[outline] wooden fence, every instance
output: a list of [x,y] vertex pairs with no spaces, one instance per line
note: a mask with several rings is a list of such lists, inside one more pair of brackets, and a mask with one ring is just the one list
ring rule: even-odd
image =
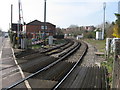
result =
[[113,65],[113,77],[112,88],[120,88],[120,41],[116,41],[115,44],[115,51]]

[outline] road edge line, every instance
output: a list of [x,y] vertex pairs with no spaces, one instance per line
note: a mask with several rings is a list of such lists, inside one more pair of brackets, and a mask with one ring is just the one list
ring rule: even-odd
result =
[[[25,76],[21,68],[18,64],[18,63],[14,54],[14,51],[12,47],[11,48],[12,52],[14,61],[15,61],[15,63],[17,66],[19,70],[22,77],[23,78],[25,78]],[[24,82],[26,86],[29,90],[33,90],[32,89],[28,81],[26,79]]]

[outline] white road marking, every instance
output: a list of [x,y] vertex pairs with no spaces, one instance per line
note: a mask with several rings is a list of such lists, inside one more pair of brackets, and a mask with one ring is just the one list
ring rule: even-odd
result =
[[[19,66],[15,57],[13,48],[11,47],[12,52],[14,61],[15,61],[15,63],[17,66],[19,70],[22,77],[23,78],[25,78],[25,76],[20,66]],[[28,81],[27,80],[24,81],[26,86],[29,90],[33,90],[32,89]]]

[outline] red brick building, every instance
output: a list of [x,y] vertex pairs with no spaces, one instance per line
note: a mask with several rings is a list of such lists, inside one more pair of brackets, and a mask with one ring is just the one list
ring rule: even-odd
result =
[[[31,33],[33,37],[36,37],[37,34],[41,34],[41,36],[44,32],[44,22],[38,21],[39,20],[35,20],[31,22],[26,24],[25,26],[26,30],[26,33],[31,35]],[[46,25],[45,30],[46,36],[53,35],[55,35],[56,31],[55,33],[56,25],[52,24],[48,22],[46,22]]]

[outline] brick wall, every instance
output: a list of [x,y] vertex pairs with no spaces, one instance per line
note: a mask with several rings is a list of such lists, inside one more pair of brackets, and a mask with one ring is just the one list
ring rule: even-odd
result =
[[[39,33],[39,32],[43,33],[44,31],[45,30],[40,27],[45,25],[26,25],[26,32],[29,33]],[[50,24],[46,24],[47,28],[45,31],[47,34],[51,35],[55,35],[55,29],[56,29],[55,25]]]

